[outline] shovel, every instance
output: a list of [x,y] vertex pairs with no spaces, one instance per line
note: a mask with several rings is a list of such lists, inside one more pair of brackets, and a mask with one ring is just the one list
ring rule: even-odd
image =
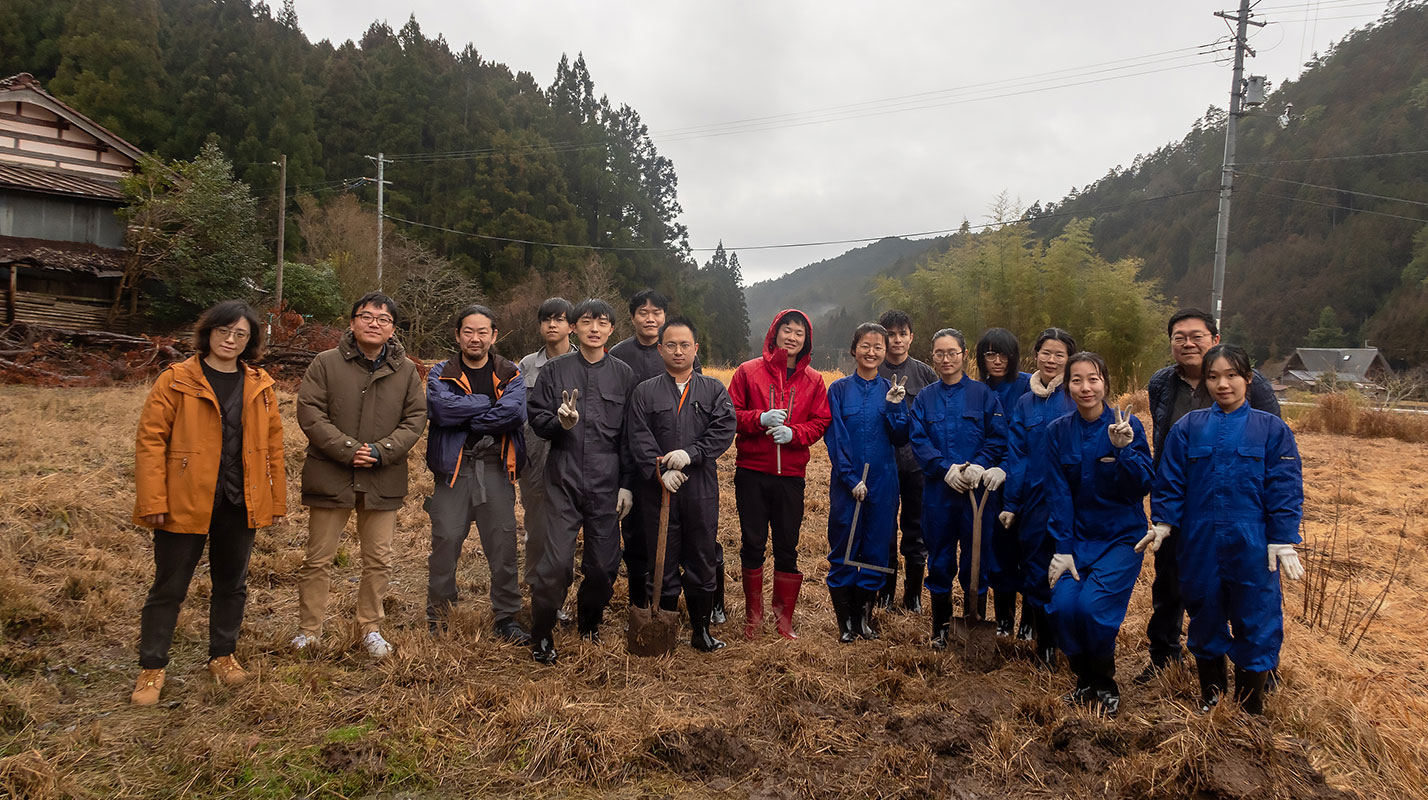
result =
[[629,609],[627,636],[627,650],[630,655],[650,657],[670,654],[675,650],[680,626],[680,616],[678,612],[664,610],[659,607],[663,582],[670,509],[670,492],[662,488],[662,494],[658,528],[658,538],[654,572],[654,583],[649,608],[640,608],[632,605]]
[[[894,570],[883,566],[856,561],[852,558],[854,539],[863,500],[856,503],[849,534],[848,541],[843,561],[844,565],[854,567],[858,570],[866,569],[887,574],[893,574]],[[871,465],[865,464],[863,469],[861,481],[865,482]]]
[[968,490],[973,512],[971,569],[969,589],[964,598],[965,616],[953,618],[950,633],[953,646],[961,649],[964,663],[971,669],[986,673],[998,668],[999,656],[995,623],[981,618],[978,612],[978,596],[980,592],[980,575],[983,522],[983,511],[990,496],[990,490],[982,492],[980,498],[976,497],[975,490]]

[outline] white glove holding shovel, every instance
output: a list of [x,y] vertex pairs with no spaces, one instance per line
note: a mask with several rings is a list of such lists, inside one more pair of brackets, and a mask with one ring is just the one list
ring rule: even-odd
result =
[[1282,569],[1283,576],[1291,580],[1298,580],[1304,577],[1304,569],[1293,546],[1289,544],[1269,544],[1268,549],[1268,569],[1272,572]]
[[1007,476],[1004,470],[998,467],[994,467],[984,471],[981,476],[981,484],[987,489],[993,491],[1001,488],[1004,484]]
[[867,487],[865,482],[861,481],[850,491],[855,500],[860,502],[866,499],[867,493]]
[[661,474],[660,480],[665,490],[672,494],[676,493],[681,486],[687,481],[687,477],[683,472],[675,470],[667,470]]
[[665,469],[677,471],[682,470],[691,463],[691,458],[687,451],[682,449],[676,449],[664,455],[661,460],[661,464]]
[[1069,572],[1073,579],[1079,581],[1080,577],[1076,569],[1073,556],[1069,554],[1054,554],[1051,560],[1048,573],[1049,584],[1052,589],[1063,574]]

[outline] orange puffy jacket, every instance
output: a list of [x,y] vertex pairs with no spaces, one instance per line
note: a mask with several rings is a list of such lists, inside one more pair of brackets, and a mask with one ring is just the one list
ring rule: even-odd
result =
[[[150,528],[144,516],[166,514],[162,530],[177,533],[207,534],[215,501],[222,441],[222,420],[217,398],[205,377],[197,355],[167,368],[154,383],[141,413],[136,440],[135,463],[136,498],[133,522]],[[273,379],[263,370],[244,363],[242,439],[243,485],[250,528],[270,526],[273,517],[286,515],[286,491],[282,426]]]

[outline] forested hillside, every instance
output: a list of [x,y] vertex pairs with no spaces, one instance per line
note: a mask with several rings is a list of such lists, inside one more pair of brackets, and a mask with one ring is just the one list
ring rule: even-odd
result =
[[[709,329],[737,327],[742,319],[716,319],[703,310],[743,305],[736,274],[697,269],[679,218],[675,166],[658,152],[637,110],[600,94],[582,57],[562,58],[551,86],[541,87],[532,75],[483,58],[475,43],[455,49],[440,36],[428,37],[413,16],[399,31],[377,22],[355,43],[309,42],[289,0],[275,13],[266,3],[238,0],[8,0],[0,5],[0,76],[29,71],[51,92],[142,148],[166,159],[190,159],[212,139],[260,199],[276,196],[278,155],[287,154],[289,195],[312,194],[320,204],[349,191],[372,203],[375,188],[353,189],[360,178],[376,175],[370,156],[386,153],[386,214],[434,228],[393,221],[391,228],[431,249],[477,280],[487,299],[498,299],[549,277],[581,269],[595,251],[620,295],[648,285],[662,289]],[[300,222],[292,220],[286,233],[289,256],[307,255]],[[741,330],[735,344],[711,354],[718,361],[739,357],[744,337]],[[556,247],[502,239],[606,248]]]

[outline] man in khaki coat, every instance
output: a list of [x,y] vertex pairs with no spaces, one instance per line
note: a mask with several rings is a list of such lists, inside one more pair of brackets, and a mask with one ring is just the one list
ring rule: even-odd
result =
[[375,291],[363,296],[352,307],[350,328],[335,348],[320,353],[309,366],[299,390],[297,420],[309,441],[302,473],[302,503],[310,508],[309,540],[299,578],[300,623],[292,645],[298,651],[317,644],[325,620],[334,560],[343,529],[355,508],[362,565],[356,613],[364,646],[374,659],[389,656],[392,646],[382,637],[383,599],[390,579],[392,542],[397,516],[408,490],[407,452],[417,443],[426,422],[425,387],[414,362],[405,356],[402,345],[392,338],[399,309],[393,299]]

